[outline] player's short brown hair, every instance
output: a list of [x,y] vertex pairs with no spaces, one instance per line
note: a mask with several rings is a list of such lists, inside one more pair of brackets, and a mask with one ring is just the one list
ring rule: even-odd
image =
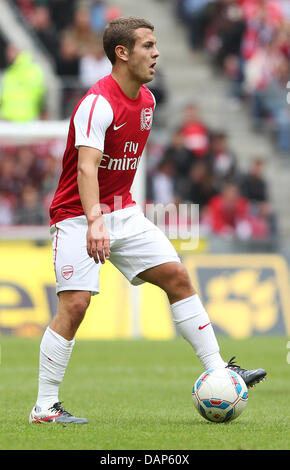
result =
[[116,56],[115,51],[116,46],[121,45],[128,48],[130,52],[133,50],[135,43],[136,38],[135,35],[135,30],[141,28],[147,28],[154,32],[154,27],[149,21],[142,18],[134,17],[120,17],[111,21],[106,25],[103,36],[103,44],[104,50],[111,63],[114,64],[116,60]]

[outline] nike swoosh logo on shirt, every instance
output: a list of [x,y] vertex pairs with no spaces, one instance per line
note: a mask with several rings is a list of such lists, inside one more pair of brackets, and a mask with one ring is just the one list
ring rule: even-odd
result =
[[113,128],[115,131],[119,129],[124,126],[127,122],[126,122],[122,124],[118,126],[117,126],[114,124]]
[[201,330],[205,328],[206,326],[210,325],[210,322],[206,324],[198,327],[199,330]]

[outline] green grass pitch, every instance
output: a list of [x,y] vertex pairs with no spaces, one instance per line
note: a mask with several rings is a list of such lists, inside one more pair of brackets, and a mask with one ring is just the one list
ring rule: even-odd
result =
[[106,450],[180,450],[184,449],[267,450],[289,449],[290,437],[290,366],[287,362],[287,337],[260,336],[241,341],[220,337],[219,341],[223,357],[227,360],[235,354],[241,366],[249,368],[264,367],[268,373],[267,380],[249,391],[249,400],[246,409],[237,420],[224,424],[206,422],[194,409],[191,396],[193,383],[202,371],[201,365],[189,346],[184,340],[158,341],[137,340],[127,341],[77,341],[72,356],[60,393],[65,408],[76,415],[88,418],[90,424],[81,426],[73,425],[65,427],[54,424],[28,424],[28,417],[36,398],[38,369],[39,339],[26,339],[1,336],[0,340],[1,350],[0,383],[1,416],[0,425],[0,450],[20,449],[63,450],[99,449]]

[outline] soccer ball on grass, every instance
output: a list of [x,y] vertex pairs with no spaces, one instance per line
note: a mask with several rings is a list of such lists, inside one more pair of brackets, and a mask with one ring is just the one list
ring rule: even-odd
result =
[[237,418],[245,408],[248,400],[248,389],[243,379],[237,373],[227,368],[222,369],[211,369],[204,372],[195,382],[192,392],[193,403],[199,413],[206,419],[210,421],[219,423],[224,422],[228,422]]

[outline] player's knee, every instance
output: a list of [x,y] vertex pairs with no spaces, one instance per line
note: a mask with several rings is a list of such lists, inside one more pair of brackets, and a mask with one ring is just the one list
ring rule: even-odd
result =
[[72,329],[76,329],[84,318],[86,311],[90,303],[90,295],[87,295],[87,293],[83,293],[75,292],[70,297],[69,301],[66,306],[66,315],[67,321]]
[[168,280],[167,287],[169,291],[169,293],[174,292],[176,293],[180,291],[187,293],[188,292],[189,293],[194,290],[193,289],[191,281],[188,273],[184,266],[182,264],[176,263],[171,269],[170,276]]
[[76,331],[83,319],[85,315],[87,309],[90,303],[90,294],[87,292],[72,291],[74,292],[68,292],[63,296],[62,296],[59,308],[59,315],[65,323],[67,328],[72,331]]
[[70,307],[70,311],[72,315],[76,317],[80,317],[84,316],[87,309],[90,303],[90,299],[86,296],[74,296],[71,301]]
[[187,271],[183,265],[180,265],[176,272],[175,277],[177,286],[179,286],[184,289],[191,289],[192,287],[191,281],[189,275]]

